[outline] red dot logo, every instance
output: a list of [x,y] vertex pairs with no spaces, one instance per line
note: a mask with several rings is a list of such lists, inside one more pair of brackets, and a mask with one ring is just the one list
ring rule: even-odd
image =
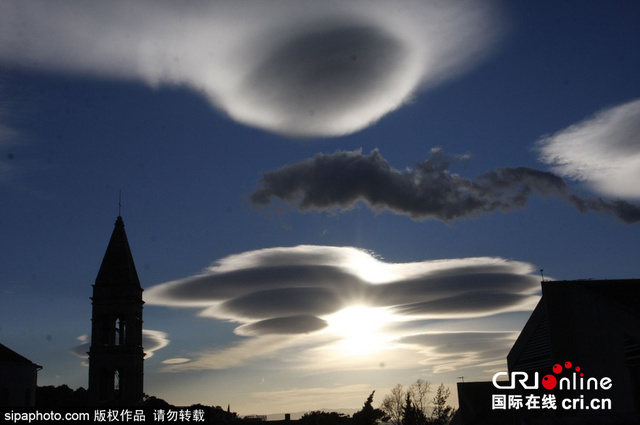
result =
[[[544,376],[542,379],[542,385],[545,389],[549,390],[554,389],[557,383],[557,379],[554,376],[549,374],[549,375]],[[554,367],[554,372],[555,370],[555,365]]]
[[572,363],[570,361],[566,361],[568,362],[565,362],[565,367],[566,369],[570,369],[572,367]]
[[[559,364],[555,364],[552,369],[555,374],[558,374],[562,372],[562,366]],[[546,375],[549,376],[551,375]]]

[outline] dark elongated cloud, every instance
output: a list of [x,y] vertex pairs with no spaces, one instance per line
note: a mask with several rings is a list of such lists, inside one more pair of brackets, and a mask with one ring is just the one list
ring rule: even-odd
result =
[[237,328],[236,332],[241,335],[250,336],[273,334],[301,334],[313,332],[321,330],[329,326],[326,321],[315,316],[307,315],[300,315],[298,316],[282,317],[273,319],[269,319],[241,326]]
[[252,0],[175,2],[154,0],[94,2],[33,0],[29,2],[0,2],[0,64],[42,70],[141,81],[154,87],[165,85],[184,86],[204,95],[211,103],[236,121],[277,133],[294,136],[332,136],[351,133],[367,126],[401,106],[417,92],[463,72],[482,58],[495,43],[502,27],[495,8],[488,2],[405,0],[390,2],[382,0],[353,0],[346,2],[303,0],[257,2]]
[[640,207],[625,201],[583,197],[573,193],[562,178],[552,173],[527,167],[501,168],[485,173],[474,180],[449,172],[451,163],[467,157],[461,156],[446,156],[441,149],[433,149],[430,158],[415,165],[413,169],[402,171],[392,168],[376,149],[366,156],[360,151],[338,152],[331,154],[318,154],[312,158],[264,173],[258,187],[249,197],[255,206],[264,206],[277,199],[292,205],[302,211],[348,210],[360,201],[377,211],[387,210],[419,220],[433,218],[447,222],[458,219],[468,218],[496,211],[508,212],[524,207],[532,195],[556,197],[569,203],[582,213],[593,211],[609,213],[629,224],[640,221]]
[[287,248],[272,248],[233,255],[219,260],[201,274],[154,286],[144,291],[147,304],[197,308],[201,316],[238,323],[234,333],[249,338],[233,346],[189,354],[189,361],[167,363],[172,371],[230,367],[256,355],[267,355],[301,341],[316,348],[328,347],[340,338],[351,340],[351,344],[337,349],[342,352],[370,344],[381,345],[382,337],[367,337],[367,333],[374,334],[391,322],[396,322],[392,335],[384,337],[390,343],[409,344],[399,339],[417,332],[411,323],[432,319],[480,318],[500,313],[531,310],[538,300],[539,280],[530,264],[496,258],[472,258],[404,263],[387,263],[368,252],[350,247],[299,246]]
[[440,316],[453,315],[459,314],[467,310],[467,306],[471,301],[476,307],[476,311],[479,312],[485,311],[490,313],[505,305],[516,305],[526,301],[529,295],[520,294],[496,293],[489,291],[476,291],[454,296],[447,298],[447,302],[443,303],[438,300],[425,301],[416,303],[411,303],[400,306],[395,309],[398,313],[410,315],[415,314],[428,314]]
[[[262,257],[256,255],[258,263],[251,264],[251,267],[246,267],[242,264],[236,265],[234,261],[237,257],[227,257],[225,264],[232,263],[234,268],[223,269],[224,273],[212,273],[192,277],[181,280],[191,288],[188,293],[181,292],[178,285],[168,285],[163,288],[163,296],[170,297],[178,304],[184,296],[184,304],[188,306],[208,305],[213,300],[239,299],[260,292],[271,294],[280,289],[306,289],[316,287],[325,287],[329,288],[340,285],[343,292],[348,290],[357,293],[363,290],[363,283],[357,277],[338,268],[316,262],[303,256],[297,259],[294,253],[289,264],[278,264],[281,258],[273,260],[277,262],[267,266]],[[273,253],[265,253],[268,258],[273,258]],[[232,307],[227,303],[228,308]],[[282,296],[287,294],[278,294]]]
[[[341,306],[342,301],[338,292],[325,288],[311,287],[293,288],[282,288],[265,291],[257,291],[253,293],[229,300],[221,304],[221,310],[248,318],[259,318],[276,316],[284,312],[299,315],[305,313],[320,315],[332,313]],[[288,321],[276,322],[285,325],[292,322]]]

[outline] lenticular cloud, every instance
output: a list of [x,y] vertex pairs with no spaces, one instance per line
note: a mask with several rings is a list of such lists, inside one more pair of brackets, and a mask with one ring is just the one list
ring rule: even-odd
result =
[[[237,366],[248,359],[266,355],[286,359],[289,368],[296,360],[285,348],[297,347],[308,368],[334,370],[351,370],[371,367],[360,356],[345,360],[345,351],[336,341],[348,339],[341,330],[341,322],[353,324],[353,313],[340,316],[355,308],[360,319],[369,323],[380,318],[380,327],[386,326],[384,340],[385,356],[395,368],[413,359],[439,365],[440,370],[496,358],[496,343],[502,349],[516,337],[508,331],[489,335],[470,328],[457,343],[461,351],[450,348],[453,338],[428,332],[429,323],[441,323],[445,320],[474,320],[506,313],[530,311],[539,300],[539,278],[533,274],[535,268],[528,263],[489,257],[431,260],[407,263],[389,263],[366,251],[351,247],[313,246],[304,245],[295,247],[276,247],[236,254],[218,260],[200,274],[157,285],[144,290],[147,304],[200,309],[200,316],[237,323],[234,333],[244,338],[235,344],[221,348],[205,349],[167,363],[164,371],[212,370]],[[420,353],[419,360],[406,349]]]
[[541,160],[546,163],[552,165],[554,171],[566,177],[586,182],[597,192],[605,195],[636,199],[640,199],[640,187],[638,183],[640,176],[640,98],[633,101],[600,111],[592,117],[565,129],[538,142]]
[[380,260],[370,253],[351,247],[310,246],[272,248],[242,253],[221,259],[201,274],[157,285],[145,291],[145,301],[150,304],[203,309],[199,315],[241,323],[236,332],[242,335],[301,334],[319,331],[327,326],[326,317],[350,306],[362,306],[390,308],[398,315],[414,318],[460,318],[481,317],[501,312],[526,310],[537,297],[538,278],[532,274],[533,266],[527,263],[494,258],[473,258],[427,261],[412,263],[388,263]]
[[30,2],[5,2],[0,5],[0,62],[9,65],[61,72],[81,73],[102,77],[141,80],[152,86],[168,84],[186,86],[203,94],[218,108],[239,122],[273,132],[296,137],[334,136],[355,132],[373,123],[408,100],[415,92],[462,72],[482,57],[497,37],[499,25],[495,10],[479,3],[406,0],[401,2],[370,1],[330,2],[299,1],[257,2],[244,1],[224,2],[113,1],[109,2],[68,1],[51,3],[43,0]]

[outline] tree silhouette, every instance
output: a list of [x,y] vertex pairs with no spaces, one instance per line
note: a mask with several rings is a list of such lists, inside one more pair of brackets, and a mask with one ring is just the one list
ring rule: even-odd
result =
[[155,396],[151,396],[147,394],[143,394],[143,398],[142,405],[147,407],[162,408],[166,409],[171,407],[175,407],[166,401],[162,399]]
[[81,387],[75,390],[73,390],[65,384],[56,387],[54,386],[44,386],[36,388],[36,399],[35,403],[36,407],[50,407],[54,406],[59,407],[66,407],[87,406],[88,400],[87,391]]
[[431,382],[419,379],[405,390],[401,384],[396,385],[391,391],[391,393],[385,396],[380,406],[387,416],[386,420],[395,425],[444,425],[449,424],[455,412],[454,408],[447,404],[448,397],[450,396],[450,390],[441,383],[438,388],[434,397],[430,400],[427,396],[431,388]]
[[346,424],[350,422],[350,418],[341,413],[333,412],[313,411],[304,414],[298,421],[299,424],[306,425],[325,425]]
[[416,382],[410,385],[407,391],[411,396],[412,402],[415,408],[419,409],[426,417],[429,406],[429,402],[428,395],[431,390],[431,383],[422,379],[417,379]]
[[390,394],[386,395],[383,400],[380,407],[385,413],[389,417],[389,421],[394,425],[402,425],[403,410],[404,406],[405,393],[402,385],[398,384],[392,389]]
[[403,411],[402,425],[427,425],[427,420],[424,412],[414,405],[412,402],[410,393],[407,393],[406,400]]
[[446,404],[447,400],[450,395],[450,390],[441,383],[437,390],[436,394],[433,400],[434,407],[429,423],[433,425],[444,425],[449,424],[456,410],[451,406]]
[[377,423],[377,421],[381,419],[388,420],[383,410],[372,407],[373,398],[375,391],[373,391],[367,399],[362,409],[358,412],[354,413],[352,422],[357,425],[373,425]]

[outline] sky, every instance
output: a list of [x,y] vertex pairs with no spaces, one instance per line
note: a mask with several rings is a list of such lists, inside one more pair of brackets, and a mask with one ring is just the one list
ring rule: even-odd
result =
[[376,404],[397,384],[408,385],[420,378],[454,389],[457,381],[487,380],[506,367],[506,355],[540,297],[541,269],[548,280],[639,278],[640,164],[640,4],[633,1],[596,2],[524,1],[513,2],[333,1],[215,2],[0,2],[0,304],[0,342],[40,365],[38,385],[87,386],[92,287],[118,213],[122,215],[144,293],[145,392],[178,405],[203,404],[227,406],[242,415],[361,407],[373,389]]

